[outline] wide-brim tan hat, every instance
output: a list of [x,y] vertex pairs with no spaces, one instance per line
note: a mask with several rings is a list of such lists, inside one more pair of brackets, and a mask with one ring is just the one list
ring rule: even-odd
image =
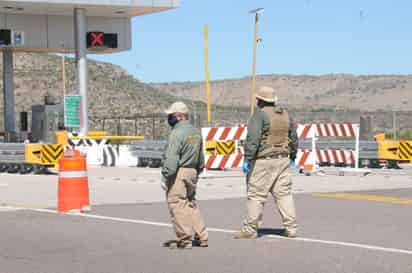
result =
[[165,113],[169,115],[172,114],[177,113],[188,114],[189,112],[189,110],[186,104],[182,102],[174,102],[166,111],[165,109]]
[[275,92],[273,88],[272,87],[262,86],[258,91],[256,95],[256,98],[269,103],[277,103],[278,99],[278,98],[275,94]]

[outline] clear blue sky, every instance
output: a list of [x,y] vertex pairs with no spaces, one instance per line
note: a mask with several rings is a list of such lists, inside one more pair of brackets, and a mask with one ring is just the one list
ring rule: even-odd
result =
[[212,79],[243,77],[251,74],[253,39],[253,16],[247,14],[249,10],[259,7],[264,7],[265,11],[260,20],[260,35],[263,41],[258,50],[258,74],[269,74],[273,73],[308,74],[348,73],[359,74],[412,74],[412,0],[347,0],[343,1],[327,0],[182,0],[180,7],[176,10],[141,17],[133,18],[133,49],[129,52],[104,56],[92,56],[92,58],[111,62],[122,66],[137,78],[146,82],[187,81],[204,80],[203,27],[204,23],[209,23],[210,49],[210,70]]

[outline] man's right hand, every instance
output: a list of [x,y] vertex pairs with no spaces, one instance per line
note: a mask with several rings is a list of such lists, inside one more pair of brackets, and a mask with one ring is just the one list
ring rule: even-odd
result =
[[162,175],[161,178],[161,187],[164,191],[168,191],[167,179]]

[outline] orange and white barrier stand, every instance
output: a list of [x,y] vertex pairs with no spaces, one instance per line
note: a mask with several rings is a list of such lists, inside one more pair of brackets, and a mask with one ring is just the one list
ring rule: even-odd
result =
[[[298,166],[304,169],[306,165],[311,165],[315,171],[319,166],[319,164],[325,163],[333,165],[343,164],[348,165],[354,165],[357,170],[359,166],[359,149],[360,142],[359,138],[360,136],[359,132],[360,126],[359,124],[344,123],[338,124],[328,124],[323,123],[319,124],[299,124],[297,128],[297,135],[300,140],[308,139],[312,139],[312,150],[307,150],[299,149],[298,152],[296,161]],[[355,150],[322,150],[316,148],[316,143],[319,137],[334,138],[356,138],[356,145]]]
[[85,212],[91,210],[90,206],[88,180],[86,157],[76,150],[67,150],[59,162],[58,196],[58,212],[63,213],[74,212]]
[[[244,154],[243,149],[239,146],[239,141],[245,140],[247,135],[247,127],[243,126],[235,127],[224,127],[202,128],[202,134],[205,158],[205,170],[214,169],[226,169],[241,168],[244,160]],[[223,152],[221,153],[210,154],[205,151],[208,146],[208,142],[217,145],[218,151],[219,149]]]

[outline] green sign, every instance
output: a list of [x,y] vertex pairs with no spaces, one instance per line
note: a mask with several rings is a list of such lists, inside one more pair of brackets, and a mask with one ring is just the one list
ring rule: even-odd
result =
[[81,100],[81,96],[65,96],[64,103],[65,101],[65,127],[76,128],[80,127],[80,118]]

